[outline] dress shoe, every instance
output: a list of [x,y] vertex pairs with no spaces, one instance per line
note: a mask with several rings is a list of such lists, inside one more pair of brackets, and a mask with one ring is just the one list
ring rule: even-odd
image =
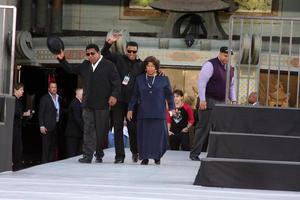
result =
[[148,159],[143,159],[141,163],[141,165],[148,165],[149,161]]
[[96,158],[95,162],[98,163],[102,163],[103,162],[102,158]]
[[160,165],[160,159],[154,159],[154,161],[156,165]]
[[124,159],[115,159],[114,163],[116,164],[120,163],[124,163]]
[[196,161],[200,161],[200,158],[197,156],[193,157],[190,157],[191,160]]
[[92,159],[91,159],[87,157],[82,157],[84,158],[80,158],[78,161],[78,162],[83,163],[91,163]]
[[137,161],[138,163],[138,155],[139,154],[136,153],[132,154],[132,161],[136,163]]

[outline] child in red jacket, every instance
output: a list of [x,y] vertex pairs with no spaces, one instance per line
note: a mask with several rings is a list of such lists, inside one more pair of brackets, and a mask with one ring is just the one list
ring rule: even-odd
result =
[[183,91],[177,89],[173,91],[174,96],[175,108],[175,114],[171,116],[169,113],[167,118],[169,131],[170,147],[171,150],[178,150],[180,149],[185,151],[189,151],[190,149],[189,128],[193,125],[194,121],[194,118],[192,108],[187,104],[183,102],[183,95],[184,97]]

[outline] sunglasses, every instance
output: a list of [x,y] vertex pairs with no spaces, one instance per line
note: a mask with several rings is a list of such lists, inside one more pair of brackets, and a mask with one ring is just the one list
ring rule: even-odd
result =
[[89,52],[91,53],[86,53],[86,56],[89,57],[90,55],[93,56],[97,53],[94,52]]
[[135,50],[127,50],[128,53],[134,53],[134,54],[138,52]]

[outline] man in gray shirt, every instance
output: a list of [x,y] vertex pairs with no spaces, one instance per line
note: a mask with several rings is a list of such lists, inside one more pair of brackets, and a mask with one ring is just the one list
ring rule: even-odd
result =
[[[204,145],[207,141],[211,125],[211,112],[215,104],[220,103],[224,103],[226,94],[226,66],[228,62],[228,47],[221,47],[219,53],[217,57],[209,60],[203,64],[202,68],[199,74],[198,83],[198,91],[200,100],[198,114],[198,120],[195,128],[195,132],[194,143],[192,149],[190,153],[190,159],[196,161],[200,161],[199,156]],[[229,96],[230,100],[234,103],[236,102],[236,97],[234,88],[233,67],[230,70],[230,85]],[[233,54],[232,50],[230,54]]]

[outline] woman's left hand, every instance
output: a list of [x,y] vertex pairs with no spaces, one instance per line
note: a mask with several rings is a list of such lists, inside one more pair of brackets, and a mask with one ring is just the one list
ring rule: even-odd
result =
[[176,113],[175,109],[171,110],[170,111],[170,115],[171,117],[176,115]]

